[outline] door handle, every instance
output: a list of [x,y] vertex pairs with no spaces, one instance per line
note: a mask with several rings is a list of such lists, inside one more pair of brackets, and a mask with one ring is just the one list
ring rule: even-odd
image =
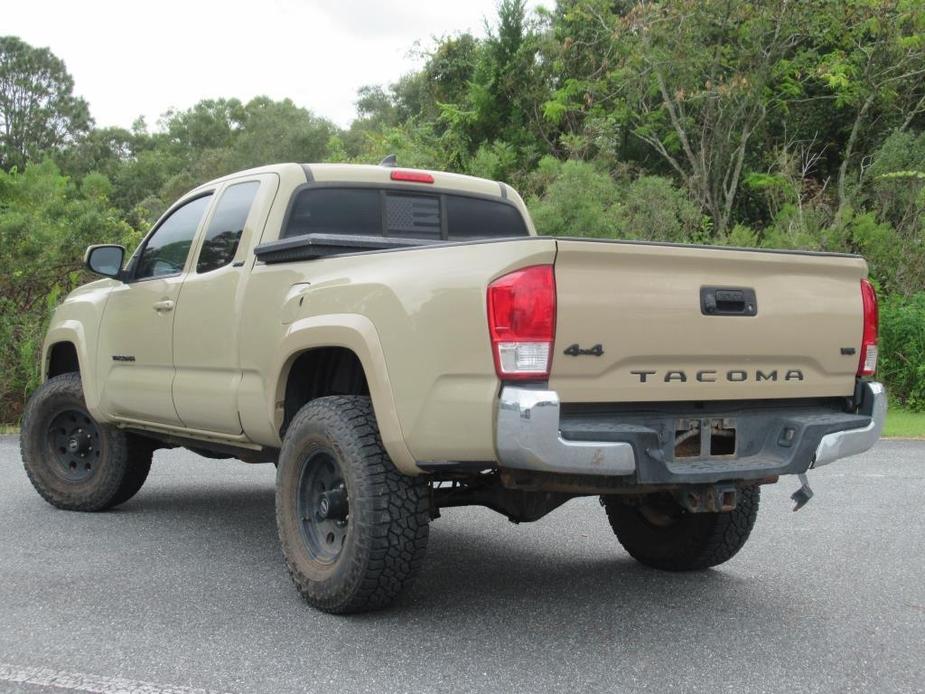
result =
[[721,316],[755,316],[757,312],[757,303],[755,290],[751,288],[709,287],[701,287],[700,294],[701,311],[704,315]]
[[153,305],[154,310],[159,313],[172,311],[175,305],[174,301],[168,299],[155,302]]

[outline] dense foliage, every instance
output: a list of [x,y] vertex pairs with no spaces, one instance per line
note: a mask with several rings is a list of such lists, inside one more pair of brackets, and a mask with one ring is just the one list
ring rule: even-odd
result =
[[879,365],[879,375],[890,385],[890,393],[895,401],[915,411],[925,411],[925,293],[920,292],[910,297],[896,295],[890,296],[881,305],[880,339],[881,359]]
[[250,166],[281,161],[347,161],[373,163],[394,152],[402,165],[453,170],[506,180],[523,192],[541,233],[857,252],[866,256],[883,301],[882,373],[895,398],[913,408],[925,407],[925,0],[831,0],[767,3],[720,0],[560,0],[554,9],[527,13],[521,0],[503,0],[485,38],[462,34],[436,39],[423,56],[423,67],[389,85],[370,85],[359,90],[356,120],[344,130],[289,101],[217,99],[165,114],[153,129],[140,119],[129,129],[95,127],[62,62],[46,49],[36,49],[11,36],[0,40],[0,256],[9,270],[0,278],[0,421],[16,420],[24,394],[36,383],[37,353],[49,307],[84,277],[78,267],[83,248],[90,242],[134,242],[174,198],[203,180]]
[[110,204],[111,183],[101,174],[87,174],[78,183],[62,175],[54,163],[48,160],[40,164],[29,164],[22,174],[0,171],[0,256],[5,266],[0,281],[0,420],[10,421],[17,415],[26,394],[37,384],[39,359],[46,318],[60,297],[85,279],[77,269],[87,246],[93,243],[115,242],[131,245],[141,236],[124,221],[122,213]]

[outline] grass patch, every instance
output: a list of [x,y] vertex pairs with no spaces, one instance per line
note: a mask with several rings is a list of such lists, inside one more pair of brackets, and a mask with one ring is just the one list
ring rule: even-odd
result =
[[10,425],[0,424],[0,435],[14,435],[19,433],[19,427],[15,425]]
[[889,409],[882,436],[889,437],[916,438],[925,438],[925,412],[918,413],[909,411],[895,406],[893,406]]

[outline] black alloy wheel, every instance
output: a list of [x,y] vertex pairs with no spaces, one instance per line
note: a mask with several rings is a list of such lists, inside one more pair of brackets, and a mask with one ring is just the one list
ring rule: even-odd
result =
[[316,451],[304,461],[300,479],[298,509],[302,524],[303,538],[316,560],[323,563],[336,563],[345,545],[349,529],[349,499],[342,471],[335,457],[328,451]]
[[50,420],[47,429],[47,456],[53,463],[52,469],[67,482],[82,482],[89,479],[98,471],[101,452],[100,433],[98,427],[86,411],[75,409],[68,409],[59,413]]

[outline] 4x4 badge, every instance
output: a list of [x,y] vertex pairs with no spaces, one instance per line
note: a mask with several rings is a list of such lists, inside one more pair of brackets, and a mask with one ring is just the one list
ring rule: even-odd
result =
[[582,349],[576,342],[563,351],[565,355],[574,356],[589,355],[599,357],[603,355],[604,351],[601,344],[597,344],[588,349]]

